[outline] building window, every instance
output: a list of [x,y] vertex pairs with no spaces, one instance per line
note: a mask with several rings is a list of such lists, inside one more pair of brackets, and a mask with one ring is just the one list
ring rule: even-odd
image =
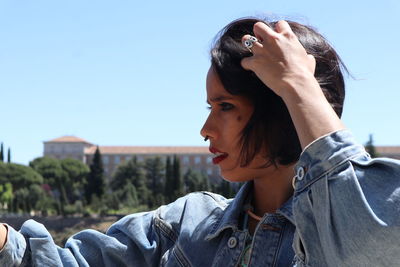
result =
[[207,161],[206,159],[207,164],[211,164],[212,162],[212,157],[207,157]]
[[197,165],[201,163],[201,157],[200,156],[196,156],[195,159],[195,164]]
[[188,165],[189,163],[189,156],[184,156],[183,159],[183,164]]
[[102,157],[103,163],[104,164],[108,164],[109,162],[109,157],[108,156],[104,156]]
[[145,159],[144,158],[143,156],[138,156],[136,157],[137,161],[137,162],[141,162]]
[[69,145],[65,145],[64,147],[64,151],[68,152],[72,152],[72,150],[70,146]]
[[207,175],[212,175],[212,173],[213,173],[211,168],[207,168]]
[[126,156],[125,158],[125,162],[129,161],[131,158],[131,156]]
[[114,162],[115,164],[119,164],[120,162],[120,156],[115,156],[114,158]]

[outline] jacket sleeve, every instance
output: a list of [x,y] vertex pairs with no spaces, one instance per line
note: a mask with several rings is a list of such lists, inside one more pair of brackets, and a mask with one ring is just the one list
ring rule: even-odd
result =
[[67,240],[64,248],[55,245],[51,236],[43,225],[32,220],[26,221],[18,232],[9,226],[7,242],[0,254],[0,266],[100,266],[159,266],[164,255],[176,240],[179,229],[179,223],[186,198],[182,198],[167,206],[163,206],[154,211],[129,215],[123,218],[111,226],[105,234],[92,230],[85,230],[74,235]]
[[294,240],[294,248],[296,252],[297,266],[400,266],[400,161],[381,158],[371,159],[364,147],[356,142],[349,131],[345,130],[336,132],[318,139],[304,150],[296,167],[295,188],[293,207],[293,213],[296,226],[296,232]]

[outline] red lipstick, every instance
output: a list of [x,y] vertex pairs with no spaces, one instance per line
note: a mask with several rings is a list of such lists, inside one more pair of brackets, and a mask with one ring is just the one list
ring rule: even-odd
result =
[[219,150],[213,147],[211,147],[210,146],[209,151],[215,155],[215,156],[212,160],[213,164],[218,164],[223,160],[228,157],[228,154],[224,152],[219,151]]

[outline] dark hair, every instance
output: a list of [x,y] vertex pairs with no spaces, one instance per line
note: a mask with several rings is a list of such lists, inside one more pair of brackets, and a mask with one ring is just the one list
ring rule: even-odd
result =
[[[252,55],[241,43],[242,36],[246,34],[254,35],[253,30],[254,23],[262,21],[273,29],[276,22],[269,22],[255,18],[244,18],[232,22],[220,31],[211,50],[211,62],[224,87],[230,94],[247,96],[254,104],[254,112],[242,132],[241,143],[241,155],[240,162],[241,166],[247,166],[258,153],[264,153],[267,160],[266,166],[272,164],[288,165],[298,160],[301,152],[301,148],[299,140],[288,110],[282,99],[270,89],[251,71],[244,70],[241,65],[241,59]],[[348,71],[337,54],[324,37],[312,28],[292,21],[288,21],[291,28],[307,52],[315,57],[316,61],[315,76],[321,87],[325,96],[337,114],[341,116],[345,93],[345,87],[342,70]]]

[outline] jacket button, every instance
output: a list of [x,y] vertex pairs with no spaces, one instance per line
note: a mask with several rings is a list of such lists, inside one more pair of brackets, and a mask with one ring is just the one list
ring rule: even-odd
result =
[[230,248],[234,248],[237,244],[237,239],[234,237],[230,237],[228,241],[228,247]]
[[298,180],[302,180],[304,178],[305,172],[304,168],[303,167],[299,167],[297,170],[297,172],[296,176]]

